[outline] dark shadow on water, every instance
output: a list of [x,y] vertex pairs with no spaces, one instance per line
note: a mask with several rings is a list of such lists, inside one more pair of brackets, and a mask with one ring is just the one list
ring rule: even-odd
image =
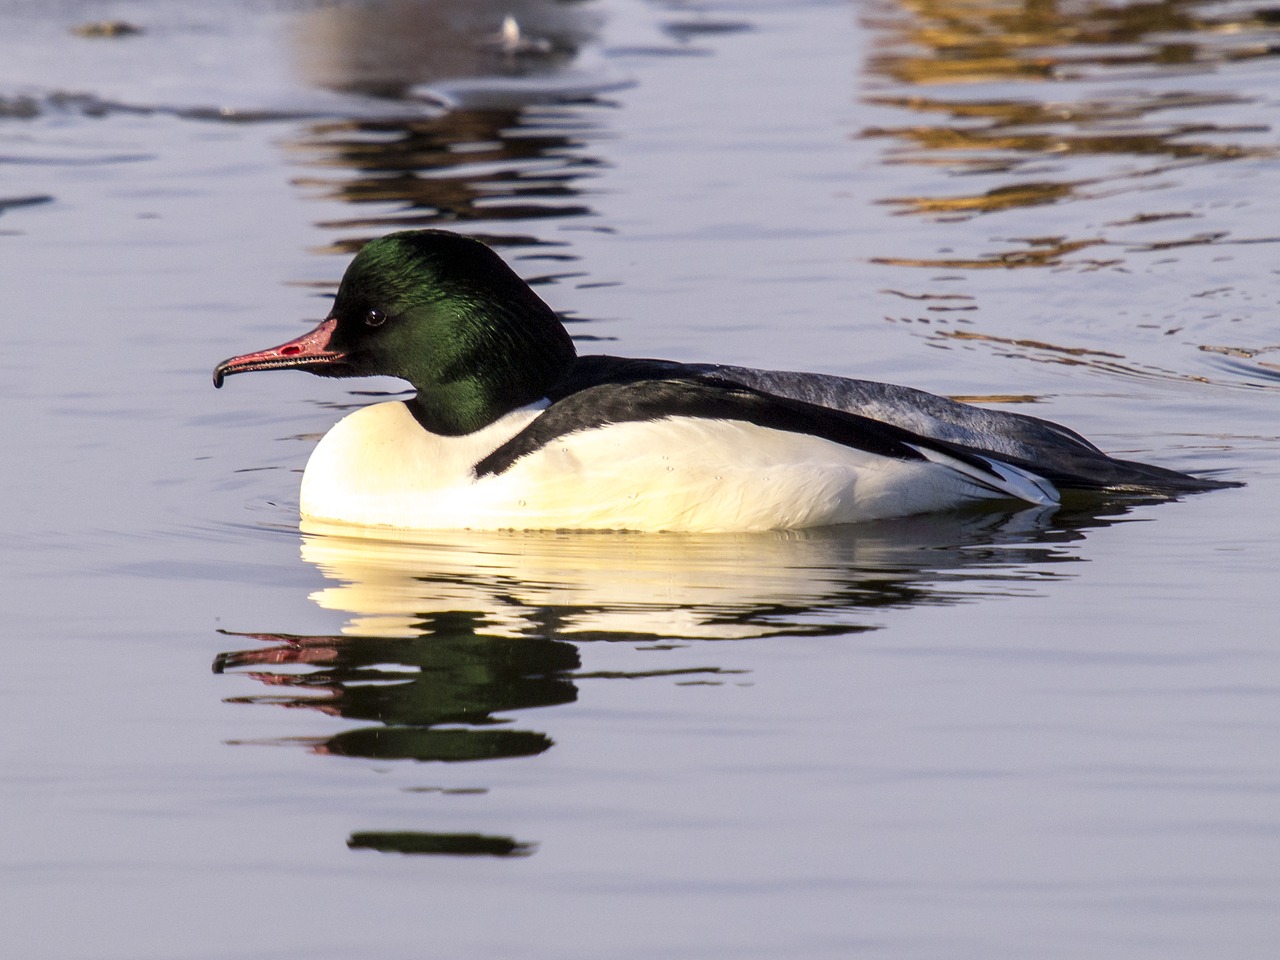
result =
[[577,650],[572,643],[537,637],[513,639],[477,633],[475,614],[429,615],[403,636],[379,637],[251,635],[272,646],[221,654],[214,663],[215,673],[242,668],[274,692],[232,701],[311,709],[352,720],[376,723],[308,742],[316,753],[373,759],[453,762],[533,755],[550,748],[552,740],[540,733],[495,728],[495,713],[568,703],[576,699],[576,688],[567,676],[581,665]]
[[[351,644],[352,637],[309,637],[258,634],[254,638],[284,644],[270,649],[223,654],[217,660],[217,673],[232,668],[269,666],[285,662],[325,667],[323,671],[292,680],[306,690],[306,701],[290,705],[316,706],[316,692],[330,692],[341,699],[325,702],[327,708],[346,717],[384,722],[484,723],[491,711],[570,702],[574,699],[572,686],[541,678],[576,669],[580,664],[573,645],[548,639],[516,644],[507,639],[477,633],[478,617],[468,611],[427,615],[410,626],[406,636],[362,637],[358,646]],[[388,689],[413,691],[411,696],[388,697]],[[407,687],[400,686],[411,674],[413,683]]]
[[401,832],[361,832],[352,834],[347,843],[351,849],[369,849],[384,853],[511,857],[526,856],[533,852],[533,845],[516,841],[508,837],[458,833]]
[[[343,616],[342,632],[318,636],[242,631],[227,636],[258,643],[219,654],[213,670],[251,678],[264,692],[230,698],[229,702],[308,710],[360,724],[325,734],[257,741],[306,747],[316,754],[373,761],[451,764],[536,757],[555,746],[549,734],[525,726],[538,710],[573,703],[582,684],[618,679],[717,684],[744,679],[717,662],[718,642],[823,636],[844,644],[882,626],[888,611],[972,602],[998,596],[1034,596],[1043,582],[1067,577],[1078,559],[1071,545],[1093,530],[1127,519],[1132,503],[1006,513],[956,513],[850,527],[773,534],[717,535],[444,532],[420,535],[418,542],[372,538],[308,527],[301,538],[302,558],[323,573],[327,585],[310,595],[318,605]],[[350,846],[406,853],[510,855],[531,852],[527,844],[504,837],[413,831],[354,834]],[[631,644],[644,661],[636,670],[584,671],[582,645],[601,642]],[[670,650],[686,651],[677,661],[661,662]]]

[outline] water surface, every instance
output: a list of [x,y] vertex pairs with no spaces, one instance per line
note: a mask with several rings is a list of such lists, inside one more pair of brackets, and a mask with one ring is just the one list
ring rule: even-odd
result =
[[[1065,6],[889,2],[285,3],[32,3],[0,2],[0,245],[8,347],[0,354],[6,534],[0,560],[6,599],[0,933],[15,955],[36,958],[456,957],[595,958],[1271,957],[1279,930],[1276,605],[1277,365],[1276,17],[1264,4],[1164,2]],[[350,254],[370,237],[408,226],[447,226],[491,241],[566,319],[582,350],[824,371],[900,382],[1067,422],[1110,451],[1249,484],[1176,503],[1076,503],[1058,511],[980,512],[802,533],[710,537],[444,533],[401,543],[298,528],[296,487],[310,446],[344,411],[403,390],[403,384],[261,374],[213,393],[208,374],[223,357],[283,340],[321,317]],[[89,37],[74,29],[109,17],[141,32]],[[527,44],[504,50],[498,30],[513,13]]]

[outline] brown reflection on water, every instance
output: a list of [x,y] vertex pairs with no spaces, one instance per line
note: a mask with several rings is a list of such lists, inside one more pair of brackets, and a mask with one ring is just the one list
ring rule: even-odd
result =
[[[1034,362],[1093,370],[1115,377],[1134,379],[1180,380],[1186,382],[1209,382],[1210,378],[1201,374],[1187,373],[1150,363],[1138,362],[1119,352],[1054,343],[1046,340],[1026,337],[1009,337],[967,329],[958,329],[929,325],[923,335],[933,346],[944,348],[971,348],[981,346],[997,356]],[[974,403],[1035,403],[1044,398],[1023,394],[989,394],[985,395],[953,395],[953,399]],[[1243,357],[1252,358],[1256,352],[1201,346],[1200,351],[1223,354],[1238,360]],[[886,318],[891,322],[916,325],[927,318]],[[1266,373],[1264,364],[1258,364],[1265,376],[1280,376],[1280,373]],[[971,323],[961,318],[953,323]]]
[[[1269,148],[1217,142],[1211,138],[1234,134],[1266,133],[1266,127],[1195,122],[1155,122],[1154,114],[1164,111],[1199,109],[1242,103],[1241,99],[1228,94],[1161,93],[1099,101],[1030,103],[1004,100],[957,103],[934,97],[875,97],[871,102],[918,112],[942,114],[950,123],[944,126],[918,125],[867,129],[864,137],[891,137],[902,141],[890,155],[890,162],[941,163],[972,172],[1015,172],[1045,157],[1124,155],[1178,161],[1219,161],[1269,153]],[[1077,183],[1032,183],[1006,189],[1011,190],[1055,188],[1067,192],[1092,184],[1088,180]],[[1136,175],[1148,175],[1161,169],[1155,165]],[[940,151],[949,154],[941,159],[930,154]],[[1044,202],[1029,196],[1029,202]]]
[[[1280,244],[1280,233],[1251,212],[1245,179],[1277,155],[1267,60],[1280,54],[1280,13],[1221,0],[1172,0],[1068,3],[1052,0],[885,0],[867,20],[879,40],[866,66],[870,81],[864,99],[880,116],[858,136],[883,146],[881,160],[909,190],[886,191],[874,201],[900,216],[930,222],[934,243],[886,250],[872,263],[947,272],[928,281],[964,279],[971,271],[1046,270],[1058,273],[1139,274],[1186,254],[1207,266],[1236,259],[1242,244]],[[915,325],[934,348],[979,348],[1033,362],[1083,366],[1113,376],[1202,381],[1262,384],[1274,377],[1254,356],[1212,352],[1221,362],[1206,364],[1204,342],[1186,342],[1185,362],[1170,363],[1170,341],[1152,342],[1215,319],[1214,307],[1201,319],[1167,313],[1158,322],[1141,315],[1132,331],[1119,328],[1131,314],[1112,299],[1101,349],[1082,349],[1064,329],[1010,329],[1010,318],[987,319],[974,301],[967,314],[938,315],[943,304],[929,303],[926,314],[894,320]],[[1128,287],[1141,303],[1140,281],[1118,279],[1106,288],[1116,294]],[[1010,281],[1007,288],[1030,290],[1032,281]],[[1088,343],[1096,348],[1101,325],[1096,322]],[[1248,299],[1249,291],[1232,286],[1226,293]],[[1240,165],[1241,172],[1218,172],[1224,164]],[[1063,302],[1057,283],[1045,287]],[[979,331],[989,321],[1003,329]]]
[[1266,36],[1278,21],[1274,10],[1249,9],[1238,4],[1197,2],[1193,0],[1121,3],[1097,2],[1071,3],[1036,0],[1017,2],[978,0],[901,0],[900,6],[911,18],[908,24],[893,20],[910,42],[926,52],[889,54],[876,59],[876,69],[903,83],[917,84],[1011,80],[1068,80],[1093,75],[1102,68],[1146,68],[1172,65],[1203,66],[1275,55],[1274,46]]
[[[951,175],[1006,175],[1013,180],[975,191],[882,198],[901,212],[947,220],[1092,198],[1118,191],[1146,189],[1152,176],[1190,164],[1213,163],[1274,154],[1274,147],[1261,141],[1268,127],[1207,119],[1215,109],[1249,103],[1224,83],[1216,90],[1203,78],[1220,64],[1275,55],[1280,48],[1275,15],[1233,6],[1172,0],[1149,3],[990,2],[986,0],[903,0],[874,24],[888,42],[867,64],[872,75],[898,89],[867,96],[868,102],[936,120],[867,128],[862,136],[889,140],[885,163],[936,166]],[[920,265],[993,266],[1009,267],[1055,265],[1058,256],[1038,257],[1002,250],[977,258],[914,261]],[[1100,81],[1125,82],[1124,90],[1097,91]],[[1091,244],[1086,238],[1065,238],[1067,251]],[[1190,90],[1166,89],[1181,76]]]
[[[468,224],[510,225],[550,219],[565,220],[590,214],[590,207],[581,201],[583,182],[597,164],[583,149],[595,126],[583,115],[588,108],[548,106],[510,110],[452,111],[435,118],[394,121],[344,120],[313,125],[306,137],[288,145],[307,172],[295,178],[296,185],[319,196],[369,209],[361,215],[327,221],[320,226],[339,232],[358,231],[363,239],[389,230],[445,225],[464,230]],[[360,241],[346,238],[333,245],[348,252],[359,245]],[[508,244],[530,239],[508,236]]]
[[[1071,241],[1064,237],[1020,239],[1018,248],[993,252],[988,255],[970,258],[944,257],[940,258],[884,257],[872,258],[872,262],[890,265],[966,269],[980,269],[1055,266],[1061,264],[1067,255],[1105,242],[1101,237]],[[1119,262],[1113,259],[1092,260],[1086,265],[1104,266]]]
[[[934,336],[940,340],[955,342],[978,342],[990,346],[1000,355],[1066,366],[1085,367],[1115,375],[1143,378],[1157,377],[1174,378],[1180,375],[1175,371],[1133,364],[1121,354],[1108,351],[1064,346],[1027,338],[1008,338],[968,331],[938,331]],[[1186,379],[1199,380],[1203,378],[1188,375]]]
[[396,229],[443,227],[467,233],[498,246],[565,246],[565,240],[546,241],[547,228],[591,214],[584,184],[601,161],[589,149],[599,132],[604,92],[624,84],[603,68],[588,69],[579,64],[580,52],[599,32],[601,16],[592,4],[568,4],[554,0],[388,0],[377,4],[326,4],[299,14],[290,37],[296,70],[312,85],[373,98],[385,108],[311,124],[283,145],[298,170],[293,184],[313,198],[350,206],[350,215],[331,216],[317,224],[334,237],[320,252],[353,252],[370,239]]

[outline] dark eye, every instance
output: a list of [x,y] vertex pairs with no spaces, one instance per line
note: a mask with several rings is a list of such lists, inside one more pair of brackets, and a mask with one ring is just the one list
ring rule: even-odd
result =
[[364,319],[367,326],[374,327],[378,327],[382,325],[386,322],[386,315],[381,309],[375,308],[370,308],[366,313]]

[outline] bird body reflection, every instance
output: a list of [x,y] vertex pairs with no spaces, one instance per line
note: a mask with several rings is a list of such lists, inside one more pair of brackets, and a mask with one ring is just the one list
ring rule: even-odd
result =
[[[1062,577],[1085,530],[1118,521],[1136,505],[1129,503],[1090,513],[1030,509],[997,515],[985,511],[804,531],[733,535],[679,535],[438,532],[411,540],[347,535],[310,522],[301,536],[301,556],[329,581],[310,595],[313,602],[346,618],[340,632],[321,636],[237,633],[266,645],[222,653],[214,670],[238,673],[266,686],[268,692],[232,698],[234,702],[304,709],[358,723],[333,733],[275,741],[308,747],[318,755],[370,761],[453,764],[538,757],[555,745],[552,736],[526,726],[537,710],[574,703],[582,684],[620,678],[717,684],[748,682],[742,674],[719,665],[711,642],[826,635],[837,643],[880,627],[888,610],[966,602],[988,595],[1031,594],[1048,578]],[[511,837],[409,830],[384,833],[356,832],[348,842],[353,848],[420,854],[510,856],[532,853],[531,843]],[[631,644],[637,650],[693,649],[699,660],[663,663],[648,652],[642,670],[584,670],[582,652],[596,642]]]

